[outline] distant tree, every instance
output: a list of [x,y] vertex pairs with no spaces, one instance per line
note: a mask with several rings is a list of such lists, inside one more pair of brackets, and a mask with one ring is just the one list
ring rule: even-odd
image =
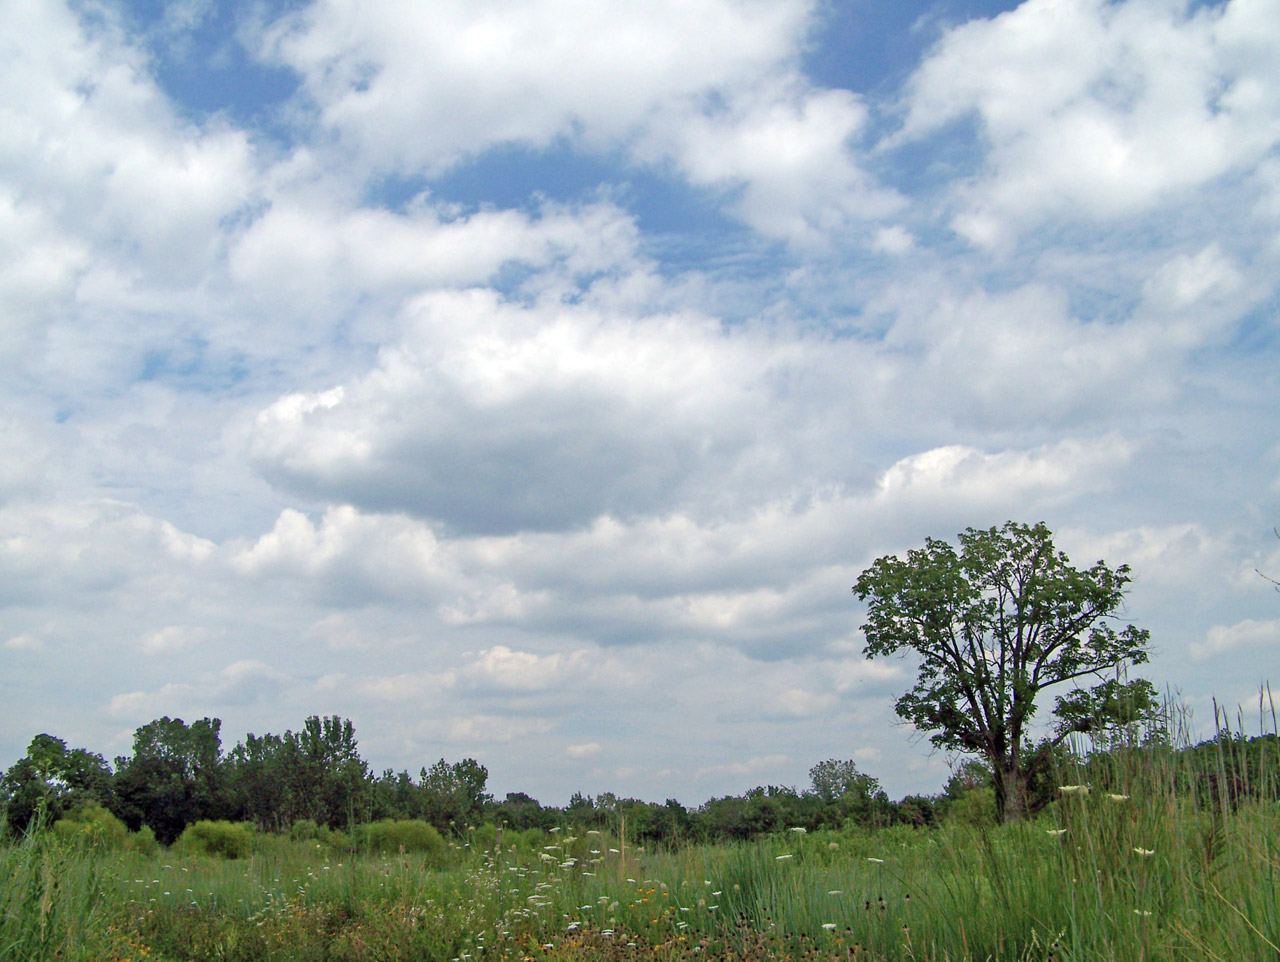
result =
[[[862,573],[852,591],[869,604],[864,655],[878,657],[910,651],[919,657],[918,684],[896,702],[898,715],[932,734],[931,741],[942,749],[980,754],[992,765],[997,813],[1002,821],[1014,821],[1028,812],[1028,785],[1056,746],[1074,732],[1092,732],[1131,722],[1152,710],[1155,693],[1147,680],[1121,681],[1122,669],[1147,661],[1149,632],[1129,625],[1117,631],[1107,623],[1120,608],[1130,576],[1127,564],[1113,569],[1101,560],[1088,569],[1073,568],[1064,554],[1055,550],[1049,528],[1008,522],[1002,528],[968,529],[959,536],[961,550],[934,538],[902,559],[885,555]],[[1054,731],[1037,746],[1030,745],[1028,727],[1043,689],[1093,678],[1093,687],[1073,689],[1056,699]]]
[[64,741],[49,734],[39,734],[32,739],[26,754],[0,777],[0,796],[8,832],[16,834],[28,830],[34,818],[43,811],[47,822],[55,821],[72,808],[88,802],[107,803],[112,798],[111,769],[101,756],[82,749],[68,749]]
[[226,793],[221,762],[220,719],[205,717],[188,726],[182,719],[165,716],[137,729],[134,736],[133,756],[116,759],[115,813],[132,831],[148,825],[162,844],[171,844],[189,824],[199,820],[225,818],[232,802]]
[[367,763],[361,758],[352,721],[335,716],[308,716],[299,732],[287,731],[284,737],[284,755],[292,770],[293,795],[297,817],[309,819],[332,828],[338,828],[355,821],[367,820],[371,806],[371,778]]
[[422,768],[420,786],[423,802],[424,815],[439,831],[459,833],[469,824],[477,824],[484,806],[493,799],[485,790],[488,775],[487,768],[471,757],[450,765],[442,758],[429,769]]
[[913,827],[924,828],[930,827],[936,824],[938,816],[938,807],[935,799],[929,796],[909,795],[890,807],[893,813],[893,820],[897,823],[909,825]]
[[861,824],[868,824],[876,820],[874,816],[887,812],[888,798],[876,778],[858,771],[856,763],[851,760],[828,759],[817,764],[810,769],[811,790],[809,794],[833,811],[836,824],[850,818]]
[[535,799],[523,792],[513,792],[506,795],[503,801],[494,807],[497,820],[513,829],[522,831],[532,828],[546,829],[556,824],[556,813],[552,810],[546,809]]
[[296,750],[287,745],[283,736],[268,733],[259,737],[251,733],[227,755],[226,764],[229,790],[234,800],[233,806],[237,818],[251,821],[264,830],[283,831],[303,816],[299,813],[307,807],[296,795],[294,764],[297,760]]

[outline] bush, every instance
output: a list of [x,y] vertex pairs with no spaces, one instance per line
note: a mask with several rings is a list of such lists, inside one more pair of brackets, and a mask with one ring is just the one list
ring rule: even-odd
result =
[[471,846],[478,851],[490,851],[494,849],[498,836],[497,827],[492,823],[485,823],[475,830],[471,838]]
[[95,801],[87,801],[68,812],[53,825],[53,831],[61,838],[79,841],[112,849],[122,847],[126,842],[129,834],[124,824],[103,806]]
[[126,850],[139,855],[148,856],[154,856],[158,851],[160,846],[152,829],[144,825],[137,832],[129,833],[125,843]]
[[256,833],[247,825],[225,821],[198,821],[185,829],[174,845],[175,849],[184,854],[206,855],[232,859],[246,857],[251,853]]
[[320,825],[308,818],[296,822],[291,826],[288,835],[289,839],[296,843],[310,843],[309,848],[316,848],[334,852],[343,851],[351,848],[351,840],[345,833]]
[[994,789],[989,787],[971,789],[950,803],[946,810],[946,819],[981,828],[996,825],[996,806]]
[[355,845],[366,853],[419,853],[427,855],[434,860],[442,860],[446,851],[446,843],[437,830],[427,822],[420,820],[384,820],[359,826],[352,832]]

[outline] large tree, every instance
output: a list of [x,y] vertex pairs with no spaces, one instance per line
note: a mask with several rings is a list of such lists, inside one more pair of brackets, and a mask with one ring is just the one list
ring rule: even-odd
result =
[[187,725],[182,719],[165,716],[135,730],[132,757],[116,758],[115,813],[133,831],[145,824],[153,830],[158,840],[167,845],[173,842],[187,826],[199,820],[224,818],[228,814],[229,802],[225,790],[219,719],[206,717]]
[[30,743],[27,754],[0,777],[0,805],[9,833],[19,833],[28,829],[35,818],[41,815],[49,822],[55,821],[73,807],[88,801],[103,803],[111,800],[111,770],[101,756],[82,749],[68,749],[64,741],[49,734],[38,734]]
[[[1153,707],[1153,689],[1147,680],[1125,681],[1124,669],[1147,661],[1149,633],[1130,624],[1117,630],[1112,624],[1131,578],[1128,565],[1113,568],[1101,561],[1086,569],[1073,568],[1065,554],[1056,550],[1048,526],[1009,522],[1001,527],[960,533],[960,551],[947,542],[926,538],[925,547],[909,551],[905,559],[885,555],[861,573],[852,591],[868,604],[865,656],[874,657],[912,652],[920,659],[917,683],[896,702],[897,714],[926,732],[940,749],[983,755],[992,767],[998,814],[1002,821],[1013,821],[1027,813],[1028,785],[1056,747],[1073,732],[1091,732],[1134,721]],[[1055,702],[1056,721],[1038,745],[1032,746],[1028,728],[1044,688],[1071,685]]]

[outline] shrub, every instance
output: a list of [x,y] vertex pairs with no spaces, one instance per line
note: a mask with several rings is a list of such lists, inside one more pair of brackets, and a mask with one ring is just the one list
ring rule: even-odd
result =
[[446,850],[446,844],[437,830],[427,822],[420,820],[385,820],[359,826],[352,832],[355,845],[361,850],[370,853],[387,853],[410,852],[428,855],[434,860],[442,859]]
[[476,829],[473,834],[471,840],[472,847],[478,851],[491,851],[496,845],[498,834],[497,827],[492,823],[485,823]]
[[129,833],[125,842],[126,851],[145,856],[154,856],[158,851],[160,846],[152,829],[144,825],[136,832]]
[[996,822],[996,803],[994,789],[989,787],[971,789],[949,804],[946,811],[946,819],[977,827],[993,826]]
[[223,821],[206,821],[197,822],[187,827],[175,843],[175,849],[184,854],[192,854],[214,856],[230,859],[245,857],[251,853],[255,836],[254,832],[248,825]]
[[289,839],[296,843],[310,843],[309,848],[317,848],[335,852],[351,848],[351,839],[344,833],[319,824],[307,818],[296,822],[291,826],[288,835]]
[[65,839],[71,839],[109,848],[119,848],[127,841],[128,831],[121,821],[98,802],[87,801],[68,812],[52,826],[55,834]]

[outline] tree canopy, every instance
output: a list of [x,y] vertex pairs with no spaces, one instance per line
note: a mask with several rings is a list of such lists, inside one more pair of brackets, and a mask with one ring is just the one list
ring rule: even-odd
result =
[[[1010,521],[1000,528],[968,529],[959,535],[960,548],[931,538],[904,558],[885,555],[861,573],[852,591],[868,603],[864,655],[879,657],[909,652],[919,657],[918,682],[896,702],[896,713],[925,732],[941,749],[983,755],[993,767],[997,809],[1002,820],[1015,820],[1026,813],[1028,784],[1058,744],[1073,732],[1093,732],[1134,719],[1152,708],[1153,688],[1146,680],[1125,681],[1123,669],[1148,661],[1149,632],[1129,624],[1118,630],[1111,625],[1131,578],[1129,566],[1111,567],[1101,560],[1086,569],[1073,568],[1065,554],[1056,550],[1046,524],[1027,525]],[[1042,690],[1063,684],[1072,686],[1056,699],[1052,732],[1033,748],[1028,731]]]

